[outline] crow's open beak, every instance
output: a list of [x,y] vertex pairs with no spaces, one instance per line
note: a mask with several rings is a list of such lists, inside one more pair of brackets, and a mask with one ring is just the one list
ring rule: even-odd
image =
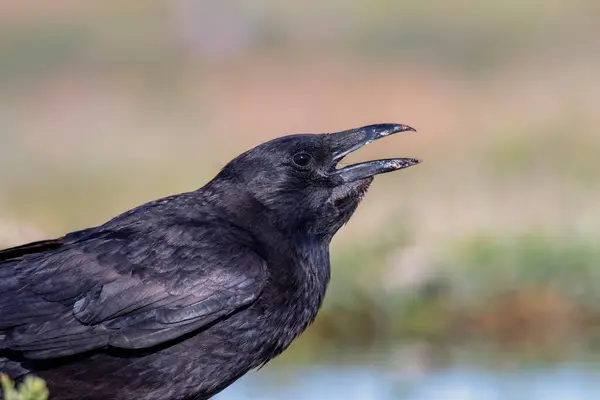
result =
[[[416,132],[416,130],[408,125],[398,124],[376,124],[341,132],[329,134],[330,139],[334,150],[333,161],[336,164],[346,156],[367,144],[379,139],[399,132],[412,131]],[[421,160],[412,158],[395,158],[393,159],[376,160],[351,165],[335,170],[335,175],[339,177],[342,183],[347,183],[371,177],[378,174],[384,173],[406,168],[421,162]]]

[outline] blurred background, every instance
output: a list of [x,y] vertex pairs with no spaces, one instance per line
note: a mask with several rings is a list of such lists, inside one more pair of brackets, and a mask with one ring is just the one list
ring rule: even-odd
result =
[[282,356],[258,373],[251,373],[218,396],[219,400],[256,399],[497,400],[600,399],[600,131],[600,3],[596,0],[354,0],[151,1],[4,0],[0,4],[0,248],[99,224],[121,212],[152,199],[200,187],[234,156],[265,140],[290,133],[331,132],[379,122],[402,122],[420,131],[376,143],[353,155],[351,161],[398,156],[422,157],[425,163],[409,170],[378,177],[349,225],[342,229],[332,244],[333,278],[325,304],[315,324]]

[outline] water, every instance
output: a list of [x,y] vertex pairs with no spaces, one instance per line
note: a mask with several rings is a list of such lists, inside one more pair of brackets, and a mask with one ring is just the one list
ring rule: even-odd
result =
[[411,383],[399,383],[392,373],[378,371],[367,367],[359,368],[348,368],[337,366],[324,366],[302,371],[295,371],[293,375],[283,376],[276,374],[269,379],[259,378],[255,373],[240,380],[218,396],[217,400],[276,400],[336,399],[355,400],[537,400],[600,400],[600,373],[588,371],[584,367],[566,364],[552,368],[530,371],[516,371],[501,373],[458,366],[445,370],[429,374]]
[[444,365],[430,366],[419,357],[403,357],[400,363],[391,362],[389,357],[384,361],[350,365],[338,364],[322,364],[299,368],[276,366],[249,374],[216,397],[217,400],[305,400],[309,399],[350,400],[594,400],[600,399],[600,363],[565,361],[549,364],[532,364],[506,363],[506,359],[492,359],[482,363],[471,360],[454,360]]

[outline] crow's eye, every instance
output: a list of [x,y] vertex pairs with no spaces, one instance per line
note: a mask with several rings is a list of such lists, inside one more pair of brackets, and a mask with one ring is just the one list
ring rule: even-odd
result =
[[300,153],[295,154],[292,159],[295,165],[302,168],[306,168],[307,167],[311,164],[312,160],[312,156],[309,154],[304,152],[300,152]]

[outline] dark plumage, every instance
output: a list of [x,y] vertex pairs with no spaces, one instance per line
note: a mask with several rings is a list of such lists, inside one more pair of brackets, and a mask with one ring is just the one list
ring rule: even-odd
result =
[[235,158],[211,181],[199,190],[154,201],[129,211],[100,226],[71,233],[57,239],[38,242],[0,251],[0,371],[15,379],[31,372],[47,380],[53,399],[96,399],[129,400],[206,399],[222,390],[251,369],[259,367],[281,353],[313,321],[322,302],[330,276],[329,243],[336,231],[347,222],[376,174],[404,168],[420,162],[414,159],[379,160],[336,169],[337,163],[347,154],[380,137],[413,129],[404,125],[382,124],[331,134],[290,135],[264,143]]

